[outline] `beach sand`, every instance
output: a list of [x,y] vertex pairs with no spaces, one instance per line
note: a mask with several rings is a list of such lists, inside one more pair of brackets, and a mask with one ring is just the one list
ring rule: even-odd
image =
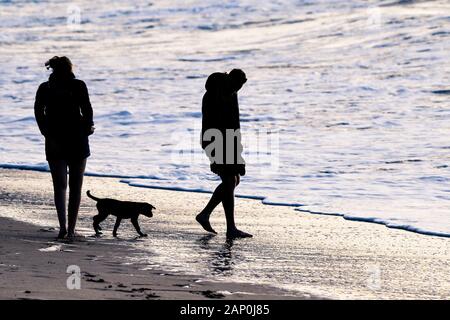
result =
[[[228,283],[197,282],[198,278],[194,276],[143,270],[144,264],[135,263],[131,265],[122,263],[121,259],[134,253],[129,247],[117,246],[99,241],[85,240],[70,243],[52,240],[52,235],[48,229],[41,229],[34,225],[0,217],[1,246],[0,275],[0,299],[159,299],[241,299],[249,296],[240,292],[248,292],[253,299],[295,299],[293,295],[278,289],[248,284]],[[73,287],[77,284],[67,268],[74,265],[78,266],[80,271],[80,291]],[[233,295],[227,295],[222,292],[237,292]],[[67,284],[68,279],[71,289],[69,290]]]
[[[145,239],[136,239],[130,223],[124,220],[119,230],[119,240],[110,236],[113,219],[104,225],[105,236],[101,238],[92,237],[91,219],[96,213],[95,202],[83,196],[80,212],[79,229],[86,238],[72,243],[55,241],[57,221],[53,205],[50,173],[20,170],[0,169],[0,275],[0,299],[300,299],[321,298],[382,299],[450,299],[450,239],[422,235],[374,224],[348,221],[340,217],[315,215],[296,211],[289,207],[263,205],[258,200],[237,199],[237,225],[256,236],[252,239],[242,239],[224,248],[224,219],[222,209],[218,208],[211,221],[219,233],[218,237],[208,237],[194,221],[195,215],[208,200],[208,194],[131,187],[115,178],[85,177],[84,190],[91,190],[96,196],[139,201],[147,201],[158,207],[152,219],[140,218],[142,229],[150,236]],[[66,271],[69,265],[77,265],[81,271],[81,290],[67,290],[66,281],[70,275]]]

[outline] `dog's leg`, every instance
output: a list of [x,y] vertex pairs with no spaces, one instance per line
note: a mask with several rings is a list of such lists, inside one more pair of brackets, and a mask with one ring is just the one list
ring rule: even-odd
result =
[[131,221],[137,232],[141,237],[147,237],[147,234],[145,234],[141,232],[137,217],[133,218],[131,218]]
[[117,237],[117,231],[120,225],[122,218],[118,217],[117,218],[114,226],[113,235],[115,237]]
[[93,217],[93,226],[96,233],[98,235],[102,234],[100,225],[98,225],[108,217],[108,215],[105,211],[101,210],[99,210],[99,214]]
[[93,217],[93,227],[96,234],[99,235],[101,234],[100,229],[101,231],[101,227],[99,225],[100,218],[100,214],[99,214]]

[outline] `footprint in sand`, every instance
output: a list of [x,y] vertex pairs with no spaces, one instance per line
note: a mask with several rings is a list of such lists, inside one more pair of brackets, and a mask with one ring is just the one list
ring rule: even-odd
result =
[[213,299],[220,299],[225,298],[225,295],[224,295],[220,293],[209,290],[205,290],[205,291],[196,292],[192,292],[195,293],[200,294],[204,296],[205,297]]
[[63,246],[61,245],[52,245],[52,246],[44,248],[38,249],[40,252],[52,252],[63,251]]
[[105,280],[101,278],[97,279],[91,278],[86,279],[87,282],[101,283],[105,283]]
[[56,244],[45,248],[37,249],[41,252],[59,252],[57,251],[66,252],[75,252],[75,250],[70,249],[66,249],[64,245],[60,244]]

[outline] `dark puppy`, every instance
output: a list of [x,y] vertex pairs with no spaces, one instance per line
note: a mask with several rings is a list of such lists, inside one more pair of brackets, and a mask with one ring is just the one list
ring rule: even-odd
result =
[[101,228],[99,224],[106,219],[109,215],[113,215],[117,217],[113,232],[113,236],[116,237],[118,228],[122,219],[130,219],[138,234],[142,237],[146,237],[147,235],[141,232],[138,220],[139,215],[142,214],[148,217],[153,217],[152,210],[156,208],[148,203],[121,201],[107,198],[101,199],[91,195],[89,190],[86,195],[97,202],[98,215],[93,217],[93,226],[97,235],[101,235]]

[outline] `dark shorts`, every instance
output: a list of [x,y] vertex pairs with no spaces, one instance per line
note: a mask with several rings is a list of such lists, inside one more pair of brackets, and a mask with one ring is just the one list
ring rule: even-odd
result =
[[214,163],[210,165],[210,167],[211,171],[216,174],[222,177],[223,176],[230,176],[230,175],[234,176],[238,175],[243,176],[246,174],[245,164],[218,164]]
[[61,139],[53,137],[46,137],[45,142],[45,147],[46,157],[47,161],[53,160],[57,160],[76,161],[88,158],[90,155],[90,151],[88,137],[84,137],[68,138]]

